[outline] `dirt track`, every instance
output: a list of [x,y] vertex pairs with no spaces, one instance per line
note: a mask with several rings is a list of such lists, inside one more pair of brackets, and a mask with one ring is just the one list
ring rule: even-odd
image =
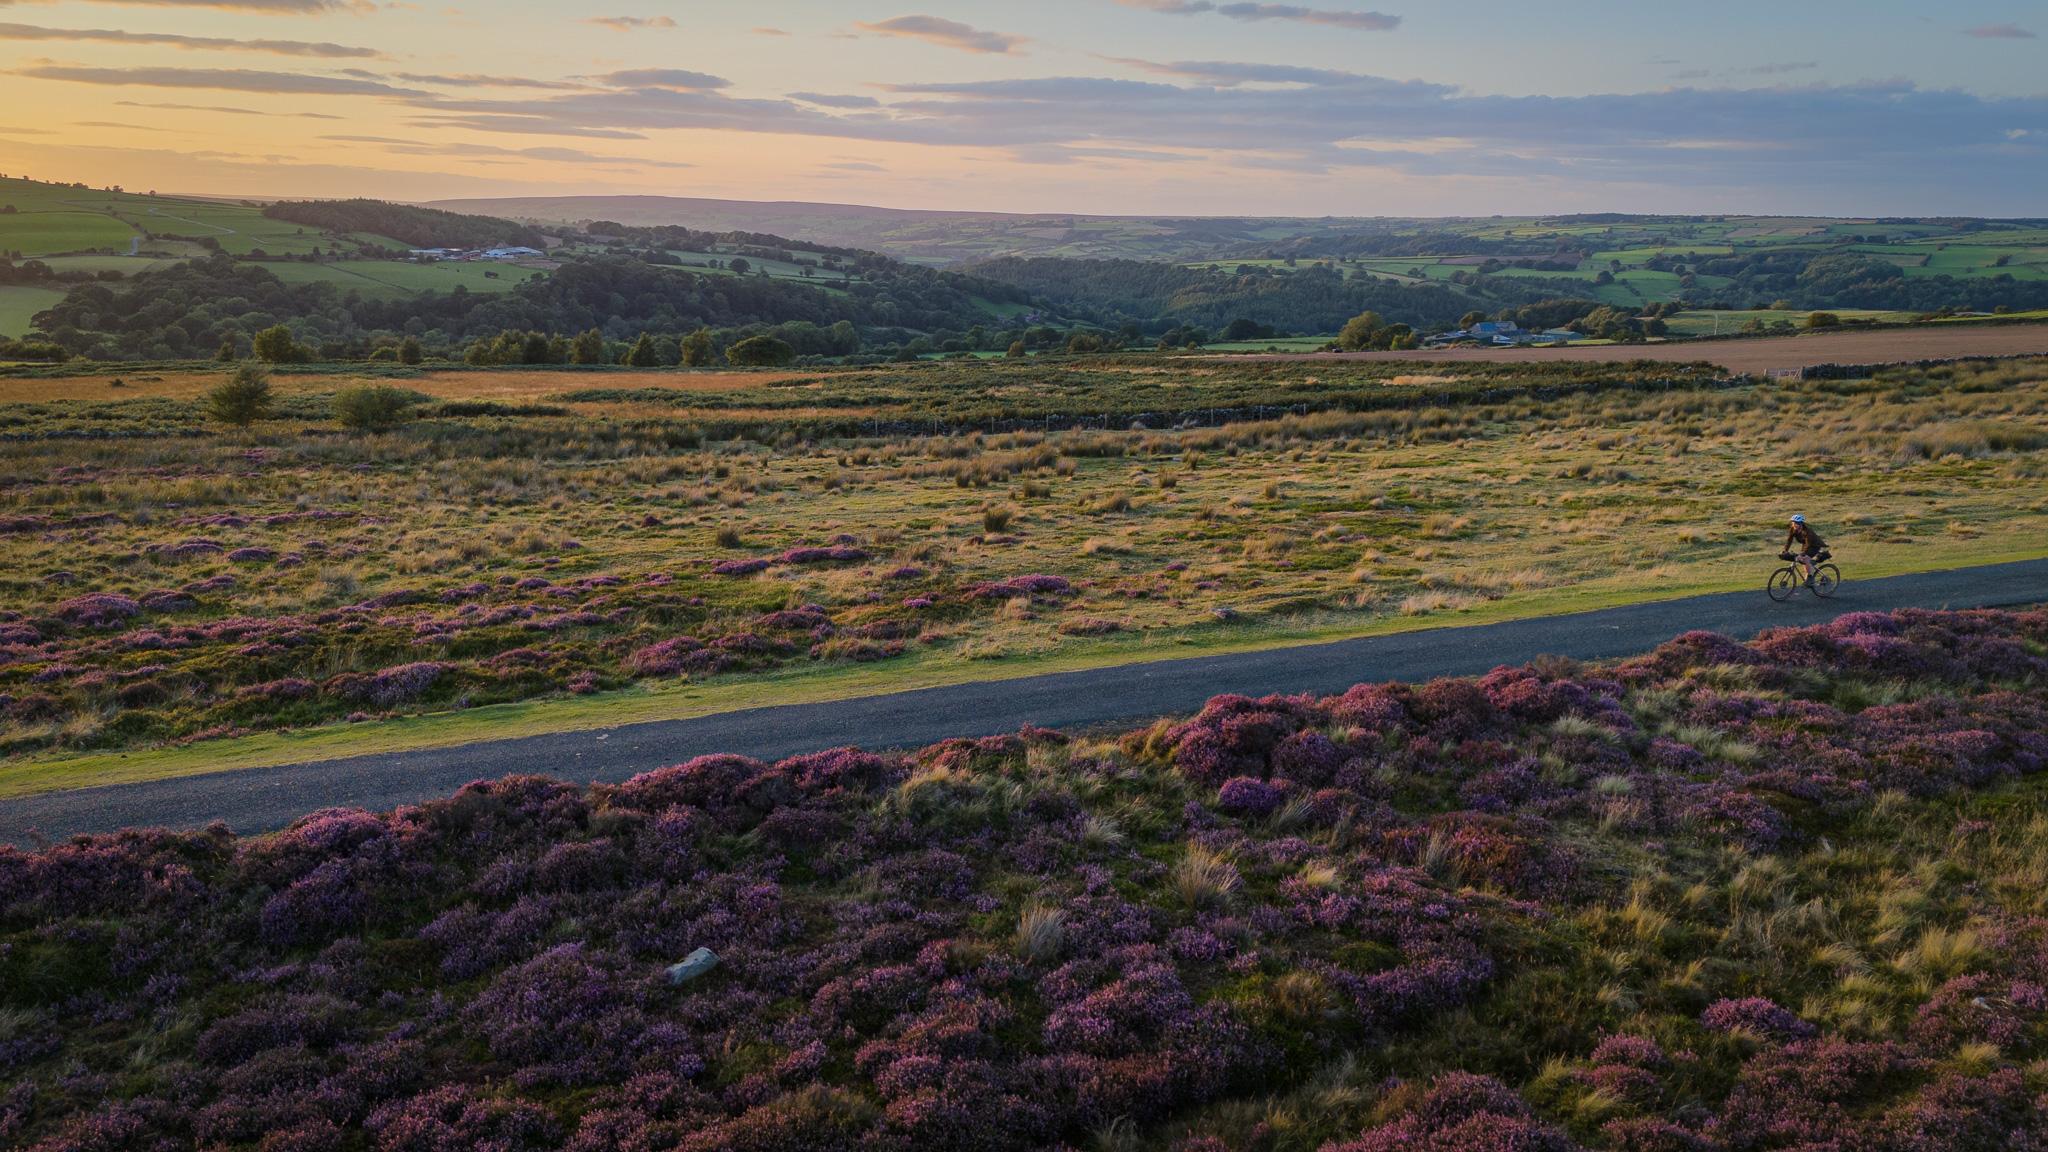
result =
[[1292,354],[1262,354],[1230,358],[1272,361],[1376,360],[1424,363],[1603,362],[1646,360],[1681,362],[1707,361],[1743,374],[1827,364],[1878,364],[1978,356],[2048,355],[2048,324],[2009,323],[1857,332],[1830,332],[1780,337],[1662,344],[1551,348],[1469,348],[1419,351]]

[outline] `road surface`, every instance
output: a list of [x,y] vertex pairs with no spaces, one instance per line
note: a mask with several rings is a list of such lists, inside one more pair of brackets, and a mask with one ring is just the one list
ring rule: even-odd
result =
[[1623,362],[1635,360],[1715,363],[1735,373],[1755,374],[1826,364],[1867,365],[1974,357],[2048,355],[2048,324],[2012,321],[1961,325],[1935,325],[1862,331],[1823,332],[1790,336],[1651,344],[1540,348],[1454,348],[1391,352],[1233,354],[1229,360],[1287,361],[1385,360],[1426,364],[1557,362]]
[[765,708],[590,731],[580,731],[70,791],[0,802],[0,843],[29,845],[37,832],[52,839],[142,825],[197,827],[219,818],[242,834],[274,829],[309,811],[334,805],[383,809],[447,794],[473,779],[537,772],[568,779],[614,781],[711,752],[739,753],[767,760],[854,743],[874,749],[919,747],[950,737],[974,737],[1014,731],[1026,723],[1049,727],[1130,724],[1193,710],[1220,693],[1337,693],[1355,683],[1475,674],[1549,653],[1591,661],[1647,651],[1678,633],[1700,627],[1744,638],[1768,627],[1819,623],[1847,611],[2016,605],[2048,602],[2048,559],[1845,583],[1835,600],[1823,602],[1805,594],[1775,605],[1758,589],[1486,625],[1444,628],[1318,644],[966,684],[832,702]]

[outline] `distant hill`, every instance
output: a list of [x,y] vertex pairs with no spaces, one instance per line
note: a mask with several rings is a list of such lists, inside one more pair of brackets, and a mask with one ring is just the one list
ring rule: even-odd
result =
[[636,226],[675,225],[704,231],[768,233],[796,240],[869,250],[920,263],[949,265],[1007,256],[1178,261],[1241,253],[1281,239],[1343,226],[1384,229],[1388,221],[1273,218],[1139,217],[914,210],[809,202],[760,202],[660,196],[595,196],[444,200],[429,206],[446,210],[549,223],[607,221]]
[[547,242],[537,230],[499,218],[487,217],[360,198],[347,200],[309,201],[285,201],[271,204],[262,210],[265,217],[316,227],[332,233],[368,233],[395,238],[417,247],[480,248],[507,244],[544,249]]

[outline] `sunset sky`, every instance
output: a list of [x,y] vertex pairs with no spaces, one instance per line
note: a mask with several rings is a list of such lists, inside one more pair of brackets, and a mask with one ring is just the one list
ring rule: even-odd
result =
[[2037,2],[1810,0],[1690,5],[1631,3],[1241,3],[1228,0],[1103,0],[685,3],[358,3],[351,0],[140,0],[124,3],[0,0],[0,172],[169,192],[411,199],[480,195],[641,193],[1014,211],[1340,215],[1630,211],[2048,215],[2048,12]]

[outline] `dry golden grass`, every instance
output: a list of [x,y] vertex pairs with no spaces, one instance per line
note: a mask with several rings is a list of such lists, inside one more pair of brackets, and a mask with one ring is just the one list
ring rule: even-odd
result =
[[[578,389],[658,389],[682,392],[715,392],[768,386],[816,374],[764,371],[620,371],[449,369],[434,368],[416,375],[392,378],[395,385],[440,399],[458,399],[533,402]],[[202,395],[221,380],[225,370],[109,370],[83,375],[0,380],[0,403],[128,399],[150,397],[188,399]],[[363,380],[345,373],[300,374],[285,369],[274,374],[273,386],[278,395],[328,393]],[[667,405],[640,405],[638,415],[672,415],[675,410]]]

